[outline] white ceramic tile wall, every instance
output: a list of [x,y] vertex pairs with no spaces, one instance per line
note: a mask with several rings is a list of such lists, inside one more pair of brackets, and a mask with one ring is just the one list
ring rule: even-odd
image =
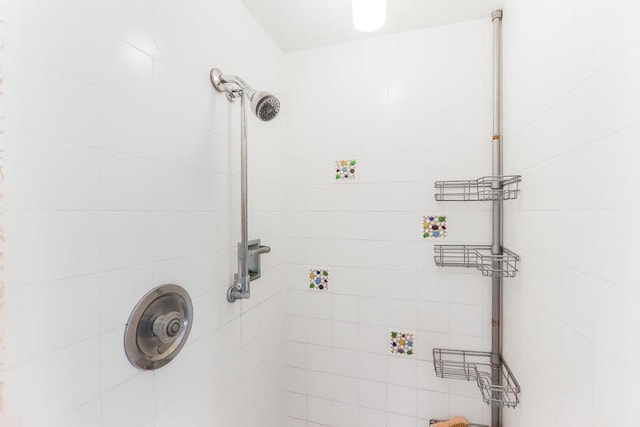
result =
[[[489,241],[487,205],[434,203],[431,184],[437,179],[475,178],[489,172],[488,142],[491,135],[491,27],[487,19],[289,54],[285,58],[238,1],[98,0],[23,0],[4,4],[6,35],[3,63],[6,151],[4,232],[6,236],[5,342],[6,354],[5,424],[14,427],[164,427],[178,423],[190,426],[426,426],[428,418],[462,414],[486,423],[489,415],[473,385],[436,379],[430,362],[432,347],[488,348],[488,282],[474,273],[434,268],[431,242],[421,239],[420,219],[423,214],[448,214],[450,243]],[[522,198],[506,205],[506,244],[522,255],[521,276],[505,282],[505,354],[523,386],[521,407],[504,413],[507,426],[634,425],[633,410],[640,398],[639,346],[636,331],[640,293],[633,249],[640,222],[640,205],[634,200],[640,127],[636,105],[640,95],[640,8],[635,0],[505,1],[505,161],[507,172],[524,174]],[[279,120],[268,124],[251,121],[251,232],[275,248],[263,261],[266,271],[249,302],[229,305],[223,295],[234,271],[238,223],[238,110],[210,88],[207,72],[215,64],[287,99]],[[155,284],[182,283],[193,295],[196,317],[189,344],[176,361],[155,373],[142,373],[129,366],[122,351],[122,334],[131,306]],[[389,328],[416,331],[415,358],[391,356],[386,345]],[[307,270],[315,265],[330,268],[330,292],[309,291]],[[356,181],[334,182],[334,161],[357,158]],[[252,403],[252,411],[240,411],[241,397]],[[177,399],[166,390],[182,390]]]
[[[3,71],[7,117],[5,181],[7,214],[5,219],[7,271],[5,340],[8,366],[3,425],[18,427],[162,427],[171,425],[200,426],[280,426],[282,417],[281,375],[283,330],[284,232],[283,119],[266,124],[251,120],[251,235],[262,239],[274,249],[263,261],[265,270],[250,302],[229,305],[223,296],[235,270],[235,246],[239,236],[239,105],[231,105],[211,87],[207,76],[212,65],[243,76],[257,86],[285,96],[281,79],[282,54],[239,1],[95,0],[20,0],[5,4],[6,34]],[[140,372],[129,364],[123,352],[123,331],[132,307],[148,290],[161,283],[180,283],[193,297],[195,317],[190,341],[176,360],[156,372]],[[240,410],[245,401],[252,402],[252,411]]]
[[[422,238],[422,214],[447,214],[450,236],[442,243],[489,242],[488,206],[481,204],[436,203],[433,197],[433,180],[475,178],[490,173],[488,142],[491,138],[491,25],[489,19],[294,53],[286,57],[290,71],[287,161],[289,174],[287,190],[287,236],[288,258],[286,319],[288,344],[285,351],[286,425],[357,426],[426,426],[429,419],[464,413],[477,422],[486,421],[489,413],[482,403],[475,385],[449,383],[434,376],[431,360],[433,346],[487,350],[490,319],[488,295],[490,282],[473,272],[437,269],[433,262],[433,243]],[[389,354],[388,328],[416,331],[415,355],[402,357]],[[308,288],[308,269],[322,265],[330,270],[330,291],[323,293]],[[353,158],[358,162],[355,181],[335,182],[334,161]]]
[[634,264],[640,212],[637,195],[640,122],[637,105],[640,94],[640,26],[640,6],[635,1],[533,1],[507,0],[504,25],[505,123],[505,163],[510,171],[524,175],[522,199],[506,205],[506,243],[522,255],[521,275],[505,287],[505,354],[523,386],[521,409],[507,412],[505,424],[526,427],[543,425],[564,426],[636,425],[640,396],[639,343],[637,331],[640,293],[638,270]]

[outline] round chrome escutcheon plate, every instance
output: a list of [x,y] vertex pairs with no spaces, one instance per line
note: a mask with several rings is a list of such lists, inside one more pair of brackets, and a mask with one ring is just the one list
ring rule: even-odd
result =
[[125,330],[125,352],[130,362],[139,369],[148,370],[156,369],[165,365],[175,358],[185,344],[192,326],[193,310],[191,299],[185,289],[177,285],[167,284],[156,287],[144,296],[138,303],[131,314]]

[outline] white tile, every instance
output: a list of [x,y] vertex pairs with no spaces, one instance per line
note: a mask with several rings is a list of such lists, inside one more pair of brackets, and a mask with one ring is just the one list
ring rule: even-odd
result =
[[154,288],[153,274],[150,266],[142,266],[133,268],[103,273],[101,277],[100,306],[102,331],[107,331],[119,326],[127,325],[130,314],[138,302],[143,296]]
[[332,401],[309,396],[307,399],[307,420],[313,423],[321,425],[331,425],[332,421]]
[[53,425],[61,427],[97,427],[101,426],[101,412],[100,399],[97,398],[72,411],[64,416],[63,416],[59,423],[54,422]]
[[[448,381],[439,378],[435,375],[433,363],[428,361],[418,360],[417,363],[417,385],[418,389],[438,392],[447,393],[449,387]],[[429,351],[432,349],[426,349]],[[419,401],[418,400],[420,406],[420,399]]]
[[307,319],[303,317],[295,316],[285,316],[285,322],[287,333],[287,340],[304,343],[307,342]]
[[389,413],[387,416],[387,425],[390,427],[412,427],[416,425],[416,418],[414,417],[395,414]]
[[344,322],[357,322],[359,312],[358,297],[353,295],[337,295],[334,293],[332,300],[332,319]]
[[381,326],[373,326],[361,324],[359,326],[359,350],[365,352],[375,353],[383,355],[387,354],[389,351],[389,345],[388,328]]
[[[100,285],[99,276],[93,275],[39,285],[27,286],[23,288],[23,298],[21,332],[23,357],[27,360],[50,353],[94,336],[100,332],[100,313],[96,308],[100,303]],[[42,327],[52,322],[65,326],[65,334],[42,333]]]
[[437,332],[450,332],[451,316],[449,305],[444,303],[434,303],[428,302],[426,303],[422,303],[418,305],[418,325],[419,329]]
[[258,318],[259,310],[255,308],[244,313],[241,318],[242,338],[242,345],[244,346],[255,339],[257,337],[259,330],[259,320]]
[[132,45],[120,39],[105,34],[101,41],[101,82],[109,90],[129,99],[148,103],[152,96],[153,58],[146,53],[138,49]]
[[108,391],[141,373],[139,369],[132,365],[125,354],[124,343],[124,337],[125,327],[119,327],[108,332],[104,333],[101,337],[101,387],[103,392]]
[[388,305],[386,299],[370,297],[360,297],[358,305],[359,317],[359,323],[369,325],[387,325],[388,314],[387,316]]
[[140,212],[114,212],[112,213],[102,213],[101,218],[101,243],[100,247],[101,261],[104,270],[112,270],[125,268],[147,263],[152,260],[152,235],[153,229],[152,214]]
[[317,291],[313,290],[309,290],[306,292],[307,310],[307,314],[309,318],[326,319],[331,319],[332,313],[332,296],[330,292]]
[[359,410],[359,418],[358,427],[386,427],[387,425],[386,413],[383,411],[376,410],[360,407]]
[[419,418],[432,419],[448,419],[449,415],[449,402],[447,394],[423,390],[418,390],[417,395],[417,413]]
[[284,381],[284,390],[295,393],[306,394],[307,386],[307,373],[305,369],[296,368],[290,367],[285,367],[283,371]]
[[330,377],[333,399],[340,402],[351,404],[357,403],[358,387],[358,382],[357,378],[354,378],[334,375]]
[[[45,139],[18,137],[15,142],[15,147],[7,153],[7,172],[13,177],[5,184],[8,200],[12,207],[22,209],[69,210],[73,209],[88,210],[97,210],[100,187],[99,162],[99,153],[95,150],[71,144]],[[16,165],[15,170],[11,165]]]
[[177,284],[185,288],[193,299],[217,289],[220,284],[216,282],[216,273],[220,273],[220,255],[217,253],[208,253],[199,255],[155,263],[153,264],[154,281],[157,283],[172,283]]
[[357,350],[358,346],[358,325],[355,323],[337,322],[333,321],[332,324],[332,346],[334,347],[352,350]]
[[387,388],[387,408],[389,412],[399,414],[416,417],[416,412],[417,392],[415,388],[410,388],[389,384]]
[[449,305],[450,319],[450,332],[465,335],[482,336],[483,332],[483,327],[487,322],[490,317],[489,309],[479,306],[452,304]]
[[386,354],[384,355],[360,352],[359,355],[359,369],[358,373],[360,378],[380,382],[387,382],[387,358]]
[[294,393],[286,392],[284,393],[285,414],[289,417],[293,417],[295,418],[306,419],[307,417],[307,399],[306,395]]
[[[33,66],[31,62],[19,62],[14,58],[12,62],[17,68],[12,75],[12,84],[7,88],[6,100],[12,107],[12,128],[21,134],[91,146],[91,142],[97,138],[96,131],[100,126],[100,88],[92,84],[84,83],[52,68],[47,68],[47,72],[42,72],[42,68]],[[35,99],[39,102],[29,102]]]
[[147,373],[133,378],[104,394],[102,398],[102,426],[138,427],[153,419],[154,405],[153,374]]
[[288,290],[286,293],[286,314],[294,316],[306,316],[307,312],[306,308],[307,294],[306,292]]
[[146,12],[148,13],[151,9],[151,3],[145,0],[135,4],[120,0],[106,3],[99,0],[88,1],[86,6],[88,11],[93,15],[93,17],[101,22],[113,21],[115,19],[131,14]]
[[415,301],[395,299],[388,299],[387,303],[388,305],[388,325],[393,326],[394,328],[414,330],[417,325],[417,305]]
[[285,423],[286,427],[306,427],[307,425],[306,420],[299,419],[288,417],[285,419]]
[[409,358],[389,356],[387,358],[387,382],[391,384],[400,385],[408,387],[416,387],[417,383],[417,377],[418,373],[417,366],[417,360]]
[[332,337],[332,322],[329,320],[309,318],[306,323],[307,323],[307,342],[312,344],[328,346],[331,345]]
[[318,372],[312,371],[308,371],[308,395],[313,396],[329,399],[335,399],[333,392],[332,375],[325,373]]
[[330,347],[321,346],[315,345],[307,345],[307,368],[311,370],[329,373],[333,372],[332,371],[332,351]]
[[100,169],[100,204],[102,209],[109,210],[148,210],[152,208],[153,174],[153,163],[147,160],[125,155],[110,153],[103,157]]
[[358,409],[357,405],[353,404],[349,404],[340,402],[332,402],[332,425],[339,427],[347,427],[356,426],[358,422]]
[[287,342],[285,345],[285,362],[286,366],[296,367],[301,368],[307,368],[307,352],[306,345],[299,343]]
[[[195,168],[177,166],[169,163],[154,163],[150,172],[152,176],[152,193],[153,206],[158,210],[188,211],[203,210],[213,210],[217,204],[214,199],[215,187],[218,176]],[[225,194],[217,194],[222,198]]]
[[22,418],[25,425],[41,425],[46,424],[49,418],[55,419],[65,414],[99,396],[100,390],[100,341],[97,337],[76,344],[25,365],[23,372],[23,413]]
[[211,237],[215,231],[215,219],[213,215],[202,212],[154,212],[152,222],[152,255],[154,261],[158,261],[198,254],[216,249],[214,241]]
[[460,396],[450,395],[449,398],[449,417],[459,416],[462,414],[470,420],[478,419],[482,419],[483,402],[479,399],[469,398]]
[[382,382],[378,382],[363,380],[359,380],[359,387],[358,404],[363,407],[385,411],[387,407],[387,384]]
[[353,350],[337,349],[331,349],[331,360],[330,371],[339,375],[351,377],[357,377],[358,373],[358,352]]
[[15,270],[19,272],[18,281],[25,283],[49,281],[99,272],[100,256],[99,250],[100,216],[89,212],[41,212],[37,211],[21,214],[14,238],[18,239],[16,258],[17,266]]

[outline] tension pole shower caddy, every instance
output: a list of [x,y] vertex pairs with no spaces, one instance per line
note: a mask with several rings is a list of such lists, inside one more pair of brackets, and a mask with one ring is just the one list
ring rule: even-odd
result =
[[[435,181],[436,194],[434,198],[438,201],[490,201],[492,205],[492,245],[434,245],[436,266],[445,267],[458,267],[477,268],[484,276],[492,278],[492,344],[490,352],[483,352],[434,348],[433,355],[435,373],[439,378],[458,379],[477,382],[483,401],[491,406],[491,427],[502,427],[502,407],[515,408],[519,402],[520,387],[513,373],[502,356],[502,292],[503,278],[515,277],[517,270],[518,255],[503,247],[503,201],[517,198],[519,191],[520,176],[503,176],[502,147],[502,78],[501,74],[502,60],[502,10],[496,10],[492,14],[494,45],[494,80],[492,158],[492,175],[474,180],[462,181]],[[470,425],[484,427],[477,424]]]

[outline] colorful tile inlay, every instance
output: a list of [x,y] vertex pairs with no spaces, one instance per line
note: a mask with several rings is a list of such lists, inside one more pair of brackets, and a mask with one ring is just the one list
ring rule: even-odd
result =
[[407,332],[393,331],[393,329],[390,333],[390,353],[397,354],[414,355],[414,333]]
[[309,269],[309,288],[313,289],[326,291],[329,290],[329,273],[327,269]]
[[336,161],[336,169],[335,180],[351,180],[355,179],[356,167],[356,162],[355,158],[350,160],[340,160]]
[[433,215],[429,216],[423,216],[423,238],[446,238],[447,234],[447,217],[443,215]]

